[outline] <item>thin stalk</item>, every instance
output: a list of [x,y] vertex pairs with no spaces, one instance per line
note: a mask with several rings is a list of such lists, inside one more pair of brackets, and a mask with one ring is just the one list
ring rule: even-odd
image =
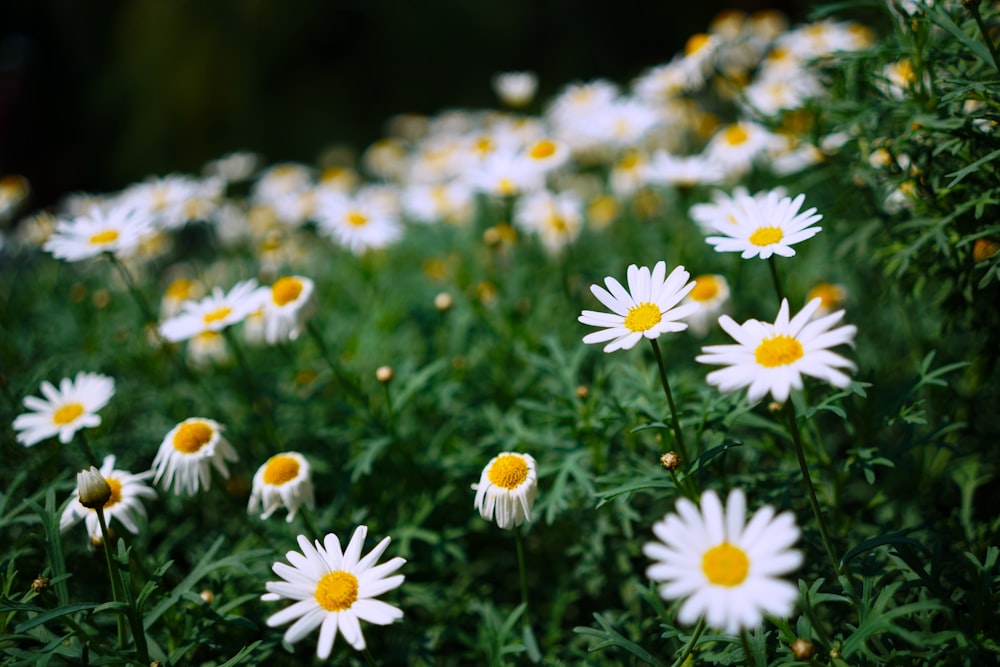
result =
[[515,528],[514,532],[519,571],[519,576],[522,602],[525,606],[524,619],[525,625],[530,625],[529,614],[529,606],[526,570],[522,536],[519,528]]
[[330,356],[328,349],[320,333],[312,322],[308,321],[306,324],[306,329],[318,347],[322,356],[341,385],[361,403],[367,405],[366,397],[357,384],[347,377],[340,365]]
[[378,663],[376,662],[369,649],[365,647],[362,652],[365,658],[366,663],[371,667],[377,667]]
[[83,430],[81,428],[77,433],[84,449],[89,463],[95,467],[100,468],[101,463],[90,443]]
[[692,654],[701,636],[706,628],[706,623],[702,616],[699,620],[690,638],[683,648],[678,658],[673,662],[671,667],[681,667]]
[[[120,589],[120,581],[115,568],[113,564],[110,552],[111,544],[111,538],[103,511],[103,507],[96,507],[95,511],[97,515],[103,540],[102,550],[104,554],[112,589],[112,595],[115,602],[120,602],[124,603],[123,596]],[[126,646],[126,637],[125,620],[120,614],[116,613],[116,618],[118,638],[118,642],[123,650]]]
[[972,15],[978,26],[983,39],[987,46],[993,60],[993,66],[1000,72],[1000,55],[991,37],[988,28],[983,20],[979,10],[980,0],[963,0],[963,5]]
[[105,253],[110,261],[117,269],[121,275],[134,299],[136,300],[144,319],[143,328],[149,324],[154,324],[157,320],[144,296],[138,288],[133,278],[128,270],[113,253]]
[[311,511],[309,508],[304,505],[300,508],[299,513],[302,517],[308,531],[310,532],[313,539],[322,539],[323,535],[318,529]]
[[778,297],[779,303],[785,299],[784,294],[778,274],[777,267],[773,254],[768,259],[768,264],[773,283]]
[[[223,329],[223,334],[227,343],[232,350],[244,380],[243,385],[249,409],[251,414],[257,414],[256,405],[258,397],[258,389],[241,347],[230,327]],[[260,407],[266,412],[267,436],[272,445],[276,446],[277,438],[275,434],[277,430],[275,425],[273,412],[262,402]]]
[[670,387],[664,362],[656,339],[649,339],[653,349],[658,366],[661,381],[668,403],[671,415],[672,428],[674,432],[677,449],[683,462],[689,462],[687,450],[684,441],[678,413]]
[[823,545],[834,572],[838,575],[838,579],[842,575],[840,566],[828,532],[824,516],[819,505],[814,485],[805,459],[800,431],[798,425],[794,407],[790,400],[785,402],[786,413],[788,420],[788,426],[796,455],[808,493],[809,502],[818,524]]

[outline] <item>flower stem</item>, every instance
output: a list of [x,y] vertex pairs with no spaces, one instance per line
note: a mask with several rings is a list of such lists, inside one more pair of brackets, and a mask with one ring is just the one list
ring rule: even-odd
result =
[[94,466],[100,468],[101,463],[83,430],[81,428],[77,433],[84,449],[89,463]]
[[[135,605],[135,600],[126,588],[125,582],[120,578],[118,569],[114,565],[110,551],[111,547],[111,537],[104,514],[103,507],[96,507],[95,511],[97,515],[104,543],[102,549],[104,553],[112,588],[112,594],[115,601],[125,604],[126,614],[131,629],[136,650],[141,664],[150,664],[144,627]],[[125,646],[125,621],[120,614],[116,614],[119,644],[124,650]]]
[[346,388],[362,405],[367,405],[367,399],[357,384],[347,377],[340,365],[336,363],[330,355],[327,347],[320,333],[312,322],[308,321],[305,328],[313,339],[319,349],[321,354],[335,376],[342,386]]
[[842,576],[841,569],[827,529],[823,514],[820,508],[815,489],[804,454],[801,436],[794,407],[790,400],[785,402],[786,413],[788,418],[788,426],[796,455],[808,493],[809,502],[818,524],[823,545],[834,572],[840,577]]
[[698,642],[706,627],[705,619],[702,616],[699,620],[690,638],[683,648],[677,659],[673,662],[671,667],[681,667],[692,654]]
[[[671,423],[675,438],[675,443],[683,466],[691,463],[688,457],[688,452],[683,437],[679,416],[669,383],[664,362],[657,341],[653,339],[649,339],[652,346],[659,370],[660,379],[667,399],[671,414]],[[697,496],[697,491],[694,487],[693,480],[685,474],[678,485],[676,475],[673,479],[679,491],[692,499]]]
[[963,0],[963,6],[971,13],[979,28],[980,32],[993,60],[993,66],[1000,72],[1000,54],[998,54],[997,48],[992,39],[989,31],[984,21],[979,10],[980,0]]
[[524,552],[523,545],[523,539],[519,528],[515,528],[514,532],[519,571],[519,577],[522,601],[525,606],[524,618],[526,624],[530,625],[529,615],[528,592]]
[[143,328],[147,325],[156,324],[156,318],[127,268],[114,254],[110,252],[106,254],[113,265],[117,268],[130,292],[137,303],[144,319]]
[[369,649],[365,647],[362,652],[365,658],[366,663],[371,667],[377,667],[378,663],[376,662]]
[[276,427],[274,423],[274,415],[266,401],[259,401],[258,390],[252,374],[241,347],[231,328],[227,327],[222,332],[228,345],[232,350],[244,380],[243,385],[249,409],[251,414],[258,414],[258,405],[261,411],[266,413],[267,438],[273,446],[277,446]]
[[323,536],[318,529],[313,515],[310,509],[304,504],[300,508],[299,513],[302,517],[308,531],[310,532],[313,539],[322,539]]
[[778,274],[777,267],[773,254],[768,259],[768,264],[772,278],[773,283],[778,297],[779,303],[785,299],[784,293],[781,284]]

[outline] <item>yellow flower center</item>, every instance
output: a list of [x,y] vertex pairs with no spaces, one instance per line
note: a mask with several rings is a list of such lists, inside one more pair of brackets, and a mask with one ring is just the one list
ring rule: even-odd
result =
[[57,409],[52,416],[53,423],[57,425],[65,425],[71,423],[79,417],[84,411],[83,405],[79,403],[69,403]]
[[783,230],[779,227],[760,227],[750,235],[748,240],[753,244],[759,246],[767,246],[779,242],[783,237]]
[[710,40],[709,35],[702,33],[691,36],[687,41],[685,47],[685,55],[689,56],[694,54],[701,50]]
[[226,306],[207,313],[203,317],[204,324],[209,324],[224,319],[232,312],[232,308]]
[[266,462],[263,478],[264,482],[269,485],[276,486],[282,485],[294,479],[298,476],[300,467],[299,461],[291,456],[280,454],[272,457]]
[[351,225],[357,227],[362,227],[368,223],[368,217],[361,213],[356,211],[351,211],[346,217],[347,222]]
[[107,477],[106,480],[111,490],[111,494],[109,498],[105,503],[104,508],[109,508],[113,506],[121,500],[121,493],[122,485],[120,481],[112,477]]
[[629,153],[620,160],[617,165],[617,169],[624,171],[630,171],[639,166],[641,162],[640,157],[637,153]]
[[763,340],[755,350],[755,361],[761,366],[770,368],[792,364],[803,356],[803,347],[798,340],[790,336],[782,334]]
[[534,145],[529,152],[530,157],[533,159],[539,160],[547,158],[553,155],[556,151],[556,147],[554,143],[548,140],[541,140]]
[[719,292],[719,284],[716,278],[710,275],[700,276],[695,279],[695,286],[690,293],[691,300],[701,302],[708,301],[716,297]]
[[558,215],[551,215],[548,220],[550,228],[557,232],[568,232],[569,227],[565,219]]
[[738,125],[729,125],[724,132],[724,139],[729,145],[736,146],[741,144],[747,141],[749,137],[748,133],[743,128]]
[[119,236],[118,231],[112,229],[102,231],[91,236],[88,243],[95,245],[102,245],[111,243],[117,240]]
[[845,298],[845,292],[843,287],[829,283],[820,283],[813,288],[808,294],[807,301],[811,301],[817,297],[821,299],[822,306],[826,308],[831,308],[836,306],[843,302]]
[[272,299],[275,304],[279,306],[283,306],[296,300],[302,291],[303,285],[301,281],[293,277],[282,277],[277,280],[272,287]]
[[625,327],[633,332],[643,332],[649,330],[661,321],[662,317],[662,313],[659,307],[649,302],[645,302],[631,308],[625,318],[624,323]]
[[743,550],[726,542],[710,549],[704,554],[702,562],[702,569],[708,579],[712,584],[729,587],[737,586],[745,580],[748,574],[749,566],[749,559]]
[[172,299],[181,300],[185,300],[191,295],[194,285],[192,280],[185,278],[180,278],[171,282],[166,291],[166,295]]
[[197,421],[182,424],[174,436],[172,446],[177,450],[184,453],[191,454],[196,452],[209,442],[213,436],[213,429],[208,425],[202,422]]
[[354,575],[345,571],[339,570],[325,574],[318,583],[314,595],[317,602],[323,609],[332,612],[337,612],[349,609],[358,598],[358,580]]
[[501,178],[497,185],[497,189],[498,193],[504,196],[511,196],[517,194],[517,186],[510,178]]
[[520,455],[507,454],[498,457],[490,467],[488,473],[488,478],[493,485],[508,489],[514,489],[526,480],[529,472],[527,463]]

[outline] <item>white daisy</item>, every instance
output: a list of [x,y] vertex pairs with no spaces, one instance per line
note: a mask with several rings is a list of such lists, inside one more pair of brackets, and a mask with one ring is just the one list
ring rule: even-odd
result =
[[314,285],[313,281],[308,278],[300,276],[282,276],[269,288],[264,288],[263,309],[263,330],[265,340],[272,345],[281,340],[295,340],[302,331],[306,321],[312,313]]
[[744,259],[756,257],[767,259],[773,254],[789,257],[796,253],[790,246],[812,237],[823,228],[810,226],[822,219],[822,215],[816,214],[815,207],[800,212],[805,197],[802,193],[793,199],[782,195],[780,191],[776,190],[767,193],[764,197],[758,195],[741,197],[731,212],[732,220],[714,220],[709,227],[725,236],[710,236],[705,239],[718,252],[741,252]]
[[746,522],[746,500],[742,490],[736,489],[729,493],[725,509],[715,491],[705,491],[701,498],[701,510],[689,499],[679,498],[675,510],[653,525],[653,531],[658,540],[645,545],[642,552],[655,561],[647,570],[647,577],[660,584],[659,595],[666,600],[683,599],[677,617],[681,623],[691,624],[703,616],[708,625],[731,635],[759,626],[767,614],[782,618],[790,616],[798,596],[798,588],[791,583],[777,578],[798,568],[803,560],[802,552],[791,548],[799,538],[800,532],[790,511],[777,515],[771,506],[763,506]]
[[181,313],[163,322],[160,326],[160,333],[167,341],[176,342],[186,340],[205,332],[219,332],[232,325],[240,322],[260,307],[261,293],[257,291],[257,283],[254,278],[236,284],[226,293],[219,287],[214,287],[212,293],[198,301],[185,302]]
[[296,452],[285,452],[273,456],[257,470],[253,479],[251,495],[248,504],[248,513],[262,512],[259,518],[266,519],[282,506],[288,509],[286,521],[291,523],[300,506],[304,505],[311,510],[314,506],[314,499],[310,465],[305,457]]
[[845,316],[843,310],[812,320],[823,299],[817,298],[809,302],[795,317],[790,319],[788,301],[783,299],[774,324],[751,319],[740,325],[725,314],[718,319],[720,325],[738,344],[706,346],[696,360],[701,363],[727,366],[707,374],[707,382],[726,394],[748,387],[748,400],[753,403],[761,399],[769,392],[776,402],[787,401],[791,390],[803,388],[802,374],[822,379],[839,388],[848,387],[851,379],[839,369],[855,369],[852,362],[828,349],[843,344],[852,345],[857,330],[854,324],[831,328]]
[[492,86],[499,99],[508,106],[517,108],[525,106],[531,102],[537,90],[538,82],[537,76],[534,72],[526,71],[497,72],[492,79]]
[[404,582],[404,575],[391,575],[407,561],[399,556],[378,565],[374,565],[391,542],[387,536],[362,559],[361,555],[368,528],[363,525],[357,527],[346,549],[342,553],[340,542],[335,534],[327,534],[322,543],[318,540],[311,544],[305,536],[299,535],[298,542],[301,552],[289,551],[286,555],[289,564],[276,562],[271,569],[283,580],[265,583],[267,592],[260,598],[265,601],[290,599],[296,602],[266,619],[268,627],[275,627],[295,620],[282,637],[285,642],[295,643],[318,627],[320,628],[317,650],[318,659],[324,660],[330,656],[338,630],[353,648],[360,651],[366,647],[359,620],[385,626],[402,618],[403,612],[396,607],[374,598],[398,587]]
[[163,488],[169,490],[172,485],[174,494],[194,495],[202,488],[210,489],[211,479],[210,469],[213,465],[223,477],[228,478],[229,474],[226,462],[239,460],[236,452],[222,434],[223,427],[213,420],[201,418],[189,418],[178,424],[165,436],[153,461],[152,468],[155,473],[154,484],[162,483]]
[[115,392],[115,381],[110,377],[94,373],[79,372],[73,380],[62,378],[58,389],[48,381],[43,381],[40,386],[44,399],[33,396],[25,397],[22,404],[31,411],[17,416],[12,424],[17,434],[16,439],[28,448],[57,434],[61,443],[66,444],[70,442],[77,431],[83,428],[92,428],[101,424],[101,417],[95,413],[107,404]]
[[660,261],[654,267],[652,273],[648,267],[629,266],[627,271],[628,291],[612,276],[605,279],[606,289],[598,285],[591,285],[591,292],[613,312],[607,313],[585,310],[578,319],[581,323],[604,328],[584,337],[583,342],[587,344],[611,341],[603,350],[608,353],[621,349],[630,349],[643,337],[654,339],[663,333],[684,331],[688,325],[681,321],[700,307],[695,303],[678,305],[695,287],[695,282],[688,282],[690,275],[681,265],[676,268],[666,277],[666,262]]
[[[130,533],[139,534],[139,518],[147,515],[140,499],[156,497],[156,491],[144,483],[152,475],[152,471],[136,474],[115,468],[115,456],[109,455],[104,460],[99,472],[110,488],[110,496],[102,507],[108,524],[114,519],[121,523]],[[70,501],[62,513],[60,521],[60,531],[64,532],[83,519],[89,536],[96,538],[102,537],[96,510],[86,507],[81,501],[79,481]]]
[[121,258],[126,257],[136,250],[143,238],[153,231],[152,218],[131,206],[109,204],[105,206],[92,206],[86,214],[57,222],[54,232],[44,244],[43,248],[57,258],[72,262],[90,258],[106,252]]
[[543,246],[547,252],[555,254],[561,251],[578,238],[583,224],[583,204],[576,195],[570,192],[555,193],[544,189],[525,196],[516,203],[513,214],[513,222],[524,230],[538,234]]
[[775,140],[775,135],[762,125],[748,121],[740,121],[721,128],[709,141],[704,152],[707,159],[722,166],[728,176],[734,178],[741,176],[748,172],[759,157],[765,153]]
[[535,460],[531,455],[511,452],[504,452],[491,459],[483,470],[478,484],[473,484],[471,489],[476,490],[474,505],[482,517],[488,521],[496,520],[498,527],[507,530],[519,526],[526,521],[531,522],[531,509],[537,493],[537,476]]
[[695,286],[685,298],[683,303],[697,303],[700,307],[688,316],[687,321],[691,332],[697,336],[703,336],[707,334],[709,329],[717,320],[729,303],[730,289],[727,281],[724,276],[716,274],[699,275],[693,279]]
[[394,203],[387,200],[381,188],[368,187],[351,196],[336,191],[325,191],[317,195],[315,214],[321,232],[353,253],[360,254],[370,249],[382,248],[394,242],[402,236],[403,229]]

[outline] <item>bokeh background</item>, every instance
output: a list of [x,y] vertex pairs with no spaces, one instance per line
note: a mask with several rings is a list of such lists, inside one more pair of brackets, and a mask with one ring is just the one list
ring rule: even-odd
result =
[[32,207],[47,206],[71,191],[111,192],[150,175],[199,171],[205,161],[234,150],[255,150],[268,162],[287,160],[311,162],[332,145],[361,149],[383,134],[386,119],[401,112],[435,113],[448,108],[486,108],[498,105],[489,84],[493,72],[529,68],[540,75],[539,100],[549,98],[568,83],[602,77],[625,83],[645,69],[669,60],[692,34],[705,30],[712,16],[723,9],[780,9],[794,22],[803,20],[814,3],[807,0],[671,2],[667,0],[507,0],[501,3],[466,0],[186,0],[6,0],[0,3],[0,173],[22,173],[33,187]]

